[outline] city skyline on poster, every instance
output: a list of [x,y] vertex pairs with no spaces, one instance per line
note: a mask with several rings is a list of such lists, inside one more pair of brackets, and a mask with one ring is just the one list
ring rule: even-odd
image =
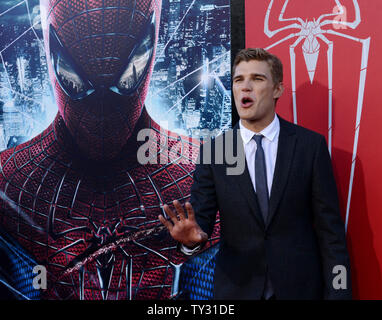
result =
[[[178,133],[199,138],[218,134],[231,126],[230,54],[229,11],[229,0],[163,0],[158,44],[153,74],[145,105],[150,115],[162,126]],[[50,82],[42,37],[39,4],[38,0],[11,0],[0,3],[0,150],[14,146],[30,139],[42,131],[51,123],[57,112],[57,108]]]

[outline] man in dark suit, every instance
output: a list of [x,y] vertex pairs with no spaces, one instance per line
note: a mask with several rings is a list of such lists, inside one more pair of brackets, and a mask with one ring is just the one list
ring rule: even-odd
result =
[[[282,64],[278,58],[262,49],[243,49],[236,57],[233,68],[233,93],[240,121],[234,128],[203,146],[194,176],[194,183],[191,190],[191,203],[185,203],[186,214],[179,201],[173,201],[177,214],[165,204],[164,209],[170,219],[158,216],[174,239],[180,242],[186,254],[191,254],[199,250],[212,231],[217,211],[219,211],[221,232],[220,249],[216,261],[214,299],[351,299],[350,266],[346,243],[344,225],[340,215],[335,181],[325,138],[319,134],[288,122],[276,115],[275,108],[277,100],[283,93],[282,76]],[[216,146],[224,146],[222,153],[232,152],[245,161],[240,174],[229,174],[232,163],[216,161],[218,157]],[[210,163],[202,162],[205,158],[211,158]],[[212,157],[204,157],[210,150]]]

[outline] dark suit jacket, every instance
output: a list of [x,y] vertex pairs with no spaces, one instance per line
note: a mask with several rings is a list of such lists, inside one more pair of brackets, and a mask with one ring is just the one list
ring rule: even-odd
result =
[[[221,232],[220,249],[217,257],[214,284],[214,299],[258,299],[262,296],[267,269],[277,299],[351,299],[350,264],[346,245],[344,225],[340,215],[336,186],[332,170],[331,161],[325,138],[319,134],[288,122],[280,118],[280,130],[276,163],[270,199],[270,208],[267,223],[263,220],[246,164],[242,175],[227,175],[227,170],[230,166],[225,160],[221,165],[214,147],[222,141],[226,149],[233,148],[234,152],[242,151],[241,157],[245,157],[238,123],[230,134],[234,137],[233,144],[229,144],[226,133],[203,145],[200,155],[200,161],[194,174],[194,182],[191,192],[191,202],[195,210],[197,221],[204,231],[211,235],[217,211],[219,211]],[[340,275],[332,271],[337,264],[346,267],[347,289],[335,289],[332,281]],[[202,162],[206,150],[212,150],[212,164]]]

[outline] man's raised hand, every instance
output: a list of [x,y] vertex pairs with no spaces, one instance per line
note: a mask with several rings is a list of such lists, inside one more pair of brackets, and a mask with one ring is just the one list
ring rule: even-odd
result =
[[181,243],[190,248],[207,241],[208,237],[207,235],[200,227],[197,223],[195,218],[195,214],[191,204],[188,202],[185,203],[185,207],[187,212],[187,218],[183,208],[179,201],[175,200],[173,204],[177,212],[177,215],[166,203],[163,207],[170,219],[168,220],[161,215],[158,217],[161,222],[168,230],[173,239]]

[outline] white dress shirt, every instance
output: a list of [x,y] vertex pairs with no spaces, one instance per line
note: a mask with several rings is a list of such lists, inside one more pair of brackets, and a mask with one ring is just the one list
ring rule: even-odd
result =
[[[280,123],[276,113],[273,121],[259,133],[254,132],[244,127],[240,119],[239,125],[241,137],[243,141],[244,148],[248,169],[254,190],[256,191],[255,174],[255,154],[257,149],[257,145],[253,138],[255,134],[265,136],[262,140],[262,146],[264,151],[267,175],[267,185],[270,198],[273,179],[278,147],[278,143],[280,128]],[[188,248],[181,244],[181,251],[187,255],[191,255],[200,250],[200,245],[192,249]]]
[[256,192],[255,173],[255,156],[257,148],[257,145],[253,138],[254,135],[263,135],[264,137],[262,140],[262,146],[264,151],[266,167],[267,181],[268,193],[270,198],[273,179],[276,160],[277,155],[278,143],[280,128],[280,123],[276,113],[274,119],[266,128],[264,128],[261,132],[257,133],[250,130],[246,128],[242,125],[242,121],[239,122],[240,132],[243,141],[245,154],[248,167],[248,169],[253,186],[253,187]]

